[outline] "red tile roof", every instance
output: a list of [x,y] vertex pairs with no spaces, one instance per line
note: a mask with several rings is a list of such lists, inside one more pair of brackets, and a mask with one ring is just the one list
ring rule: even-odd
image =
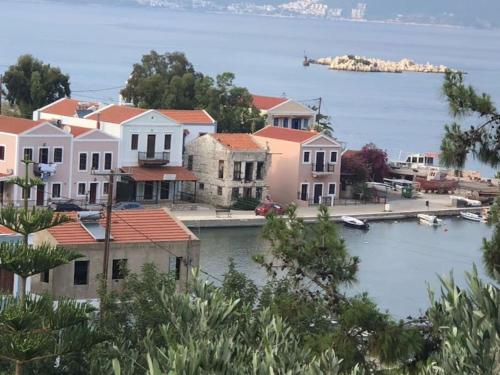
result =
[[356,157],[360,155],[360,151],[358,150],[347,150],[342,153],[342,158],[351,158]]
[[195,175],[190,171],[182,167],[173,166],[161,167],[149,167],[132,166],[124,167],[121,168],[124,173],[131,173],[131,178],[138,182],[151,181],[165,181],[165,175],[175,175],[175,181],[196,181],[197,179]]
[[15,134],[20,134],[24,132],[33,128],[42,123],[47,122],[46,120],[41,120],[35,121],[27,119],[13,117],[0,115],[0,132]]
[[262,96],[258,95],[252,95],[253,100],[253,104],[257,109],[262,110],[267,110],[272,108],[289,100],[287,98],[279,97]]
[[312,131],[302,130],[298,130],[271,126],[267,126],[253,134],[255,135],[263,137],[276,139],[293,142],[302,143],[318,135],[319,133]]
[[71,134],[75,137],[77,137],[91,131],[95,130],[95,128],[89,128],[76,126],[70,125],[66,125],[64,126],[68,126],[69,129]]
[[16,235],[17,233],[10,229],[4,226],[1,226],[0,224],[0,235]]
[[[112,105],[96,113],[89,114],[86,118],[93,120],[97,120],[97,113],[100,113],[100,121],[119,124],[120,124],[149,110],[147,109],[126,106]],[[205,110],[171,110],[161,109],[157,111],[177,122],[183,124],[213,124],[214,122]]]
[[216,133],[210,135],[224,146],[232,150],[237,151],[261,151],[264,149],[253,139],[252,135],[243,133]]
[[[143,209],[145,210],[115,211],[112,214],[111,234],[113,238],[112,243],[145,243],[153,241],[185,241],[191,238],[191,232],[182,226],[175,220],[163,209]],[[96,241],[82,226],[78,221],[73,221],[68,223],[48,229],[48,231],[59,244],[86,244],[95,243]],[[105,218],[101,218],[100,224],[105,227]],[[76,219],[76,214],[70,212],[69,216]]]
[[40,112],[59,115],[64,116],[72,117],[76,115],[79,107],[91,108],[93,107],[97,108],[99,105],[99,103],[88,102],[74,99],[67,98],[63,98],[52,103],[40,109]]

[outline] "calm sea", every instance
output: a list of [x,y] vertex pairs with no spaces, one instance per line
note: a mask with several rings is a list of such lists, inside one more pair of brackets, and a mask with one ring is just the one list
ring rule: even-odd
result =
[[[476,87],[487,92],[500,102],[500,31],[456,28],[282,18],[175,12],[162,9],[52,3],[17,0],[13,1],[0,0],[0,69],[11,63],[22,53],[30,53],[61,68],[70,75],[74,97],[116,101],[118,90],[77,92],[124,85],[133,64],[152,48],[158,51],[184,51],[198,70],[213,75],[227,70],[236,73],[237,84],[246,86],[255,93],[279,96],[283,94],[302,101],[323,97],[323,110],[334,118],[335,135],[354,149],[370,141],[387,150],[392,157],[411,152],[438,150],[444,124],[450,121],[445,103],[440,94],[442,75],[404,74],[368,74],[329,71],[323,66],[302,67],[304,50],[310,58],[341,54],[355,54],[390,59],[410,58],[422,63],[442,64],[468,72],[467,80]],[[478,169],[482,167],[473,161],[469,166]]]

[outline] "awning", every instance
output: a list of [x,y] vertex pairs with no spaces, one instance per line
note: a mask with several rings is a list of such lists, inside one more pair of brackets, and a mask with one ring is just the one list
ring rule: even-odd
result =
[[129,167],[121,167],[122,172],[130,174],[130,178],[137,182],[154,181],[197,181],[196,176],[190,171],[182,167],[169,166],[165,167],[150,167],[133,166]]
[[0,173],[0,181],[7,181],[14,177],[12,173],[4,174],[6,173]]

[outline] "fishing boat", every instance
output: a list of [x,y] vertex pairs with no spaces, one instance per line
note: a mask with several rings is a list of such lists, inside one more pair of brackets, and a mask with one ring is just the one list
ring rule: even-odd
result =
[[481,222],[485,221],[484,220],[484,218],[480,215],[475,213],[469,212],[460,212],[460,216],[464,219],[472,221]]
[[342,216],[341,219],[345,226],[353,228],[362,229],[369,229],[369,225],[366,220],[361,220],[353,217],[347,216]]
[[442,224],[442,220],[440,219],[436,216],[424,214],[418,214],[417,217],[419,219],[420,223],[433,226],[438,226]]

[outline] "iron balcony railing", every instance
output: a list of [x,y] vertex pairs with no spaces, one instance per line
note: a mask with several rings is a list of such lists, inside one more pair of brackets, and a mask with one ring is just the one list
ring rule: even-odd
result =
[[335,164],[329,163],[326,163],[322,164],[312,164],[312,172],[317,173],[325,173],[323,174],[334,173],[335,171]]
[[170,158],[170,152],[157,152],[153,153],[143,152],[138,152],[138,159],[139,165],[164,165],[168,163]]

